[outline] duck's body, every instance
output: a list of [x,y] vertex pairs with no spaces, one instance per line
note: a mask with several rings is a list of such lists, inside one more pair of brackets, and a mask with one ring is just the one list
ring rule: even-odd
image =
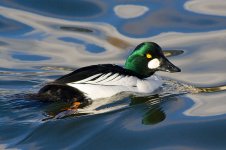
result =
[[162,83],[161,79],[154,75],[150,77],[146,78],[144,78],[140,75],[134,72],[119,66],[110,64],[104,64],[100,65],[95,65],[82,68],[75,71],[71,73],[56,80],[55,83],[61,84],[65,84],[71,87],[78,89],[82,92],[89,98],[93,100],[110,97],[122,92],[143,93],[151,93],[157,89],[162,85]]
[[148,93],[150,94],[162,86],[162,80],[153,74],[157,71],[179,72],[181,70],[175,66],[167,60],[163,54],[161,49],[156,43],[150,42],[146,42],[137,46],[130,56],[128,57],[124,68],[116,65],[109,64],[95,65],[82,68],[78,69],[73,72],[58,79],[42,88],[39,92],[39,94],[46,94],[50,96],[54,96],[58,99],[63,99],[69,101],[77,101],[81,102],[84,99],[89,99],[93,100],[110,97],[119,93],[125,92],[129,92],[134,94],[139,93]]

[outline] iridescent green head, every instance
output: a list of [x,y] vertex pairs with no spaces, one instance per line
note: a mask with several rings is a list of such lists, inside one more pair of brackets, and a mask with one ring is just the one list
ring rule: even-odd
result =
[[170,62],[164,55],[160,46],[157,44],[153,42],[145,42],[138,45],[127,59],[125,64],[125,68],[129,70],[131,70],[137,73],[143,77],[145,78],[150,76],[154,74],[157,71],[177,72],[178,72],[182,71],[181,70]]

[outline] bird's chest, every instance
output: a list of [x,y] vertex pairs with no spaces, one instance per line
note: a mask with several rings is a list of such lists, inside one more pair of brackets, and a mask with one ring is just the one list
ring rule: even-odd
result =
[[163,83],[161,78],[157,76],[154,75],[150,77],[143,80],[137,80],[137,91],[141,93],[151,93],[153,92],[162,86],[162,82]]

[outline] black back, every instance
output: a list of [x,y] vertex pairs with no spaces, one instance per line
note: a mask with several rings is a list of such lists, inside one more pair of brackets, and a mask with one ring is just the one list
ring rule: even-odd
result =
[[61,77],[54,81],[57,83],[67,83],[79,81],[87,78],[94,75],[102,73],[101,74],[113,73],[111,74],[118,73],[121,75],[135,76],[141,79],[144,78],[144,77],[138,74],[137,73],[127,69],[121,67],[116,65],[110,64],[102,64],[100,65],[94,65],[81,68],[74,71],[66,75]]

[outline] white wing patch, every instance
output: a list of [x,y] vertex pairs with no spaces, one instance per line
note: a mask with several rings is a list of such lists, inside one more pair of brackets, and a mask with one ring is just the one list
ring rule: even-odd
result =
[[87,84],[104,85],[114,85],[131,86],[136,86],[137,82],[137,78],[132,76],[119,75],[118,73],[109,73],[105,74],[97,74],[82,80],[74,82],[68,83],[71,84]]
[[99,84],[104,83],[108,82],[112,80],[118,76],[120,75],[117,73],[114,74],[110,76],[106,79],[100,82],[101,83]]
[[74,82],[72,83],[85,83],[101,75],[102,74],[98,74],[94,75],[82,80]]
[[162,84],[161,80],[154,76],[144,79],[140,79],[136,77],[132,76],[125,75],[121,75],[118,73],[105,73],[107,74],[100,73],[79,81],[68,83],[66,84],[70,86],[78,89],[84,93],[93,100],[103,98],[110,97],[117,94],[118,93],[124,92],[143,93],[150,93],[154,91],[159,88]]

